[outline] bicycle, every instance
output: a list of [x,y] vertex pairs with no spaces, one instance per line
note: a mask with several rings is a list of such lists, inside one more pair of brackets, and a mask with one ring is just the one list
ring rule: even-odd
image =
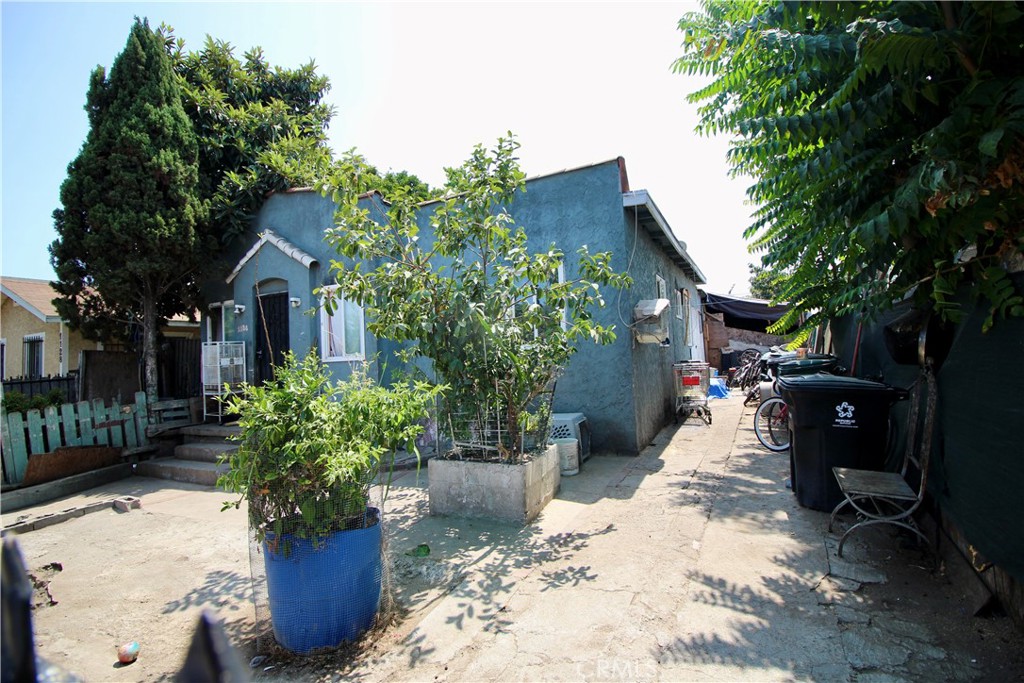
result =
[[788,407],[782,398],[776,396],[767,399],[761,403],[755,414],[754,423],[755,435],[763,446],[772,452],[779,452],[787,450],[790,445],[790,438],[788,424]]

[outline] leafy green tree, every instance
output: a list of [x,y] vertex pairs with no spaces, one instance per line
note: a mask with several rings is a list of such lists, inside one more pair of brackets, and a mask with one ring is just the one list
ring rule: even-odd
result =
[[952,298],[958,285],[969,283],[989,307],[986,330],[999,315],[1024,315],[1024,301],[1007,276],[1007,267],[1019,269],[1024,247],[1024,142],[1024,80],[1020,66],[1024,61],[1024,16],[1018,3],[980,2],[703,2],[702,10],[683,16],[684,54],[673,66],[676,71],[710,78],[708,84],[688,97],[700,104],[700,132],[736,135],[729,156],[734,172],[755,178],[747,196],[760,208],[746,234],[755,249],[764,250],[763,267],[792,273],[779,296],[795,306],[777,325],[784,328],[806,314],[805,332],[829,315],[848,313],[870,316],[909,296],[953,319],[962,317]]
[[[173,37],[173,28],[161,27],[177,73],[182,81],[186,110],[192,119],[201,143],[200,168],[201,193],[211,201],[210,228],[225,245],[246,231],[269,193],[304,186],[313,186],[328,170],[333,161],[326,136],[334,111],[325,101],[331,86],[327,77],[318,74],[313,61],[294,69],[270,66],[261,48],[252,48],[238,60],[233,45],[208,36],[201,50],[186,53],[184,40]],[[359,193],[377,189],[387,196],[400,185],[422,200],[431,197],[431,188],[407,171],[380,173],[371,165],[360,179]]]
[[[525,185],[515,154],[518,144],[512,137],[500,139],[492,152],[478,146],[462,167],[449,170],[445,198],[432,207],[419,208],[417,194],[398,187],[388,203],[386,225],[379,224],[368,209],[361,207],[357,189],[366,170],[361,158],[349,155],[338,164],[334,175],[320,187],[339,205],[335,228],[328,231],[327,240],[344,258],[377,265],[369,270],[332,260],[341,295],[366,307],[369,330],[379,337],[411,344],[411,352],[430,360],[437,379],[448,385],[447,400],[453,412],[499,414],[505,431],[498,447],[502,461],[517,462],[524,456],[523,431],[533,418],[528,411],[535,399],[546,391],[584,338],[603,345],[614,339],[613,329],[596,323],[592,308],[603,305],[601,286],[628,286],[629,277],[612,272],[609,252],[590,254],[585,246],[578,251],[578,279],[559,282],[558,271],[566,256],[553,245],[541,254],[528,251],[526,230],[517,224],[507,208]],[[420,235],[421,212],[428,212],[430,232]]]
[[141,320],[147,394],[155,401],[157,389],[157,335],[161,318],[180,312],[181,292],[190,286],[189,277],[201,261],[208,244],[198,227],[205,221],[207,208],[198,195],[199,148],[192,125],[182,106],[180,87],[160,36],[145,21],[136,19],[123,52],[115,60],[108,77],[102,66],[93,72],[87,98],[90,132],[77,158],[71,163],[60,193],[62,206],[53,213],[58,238],[50,245],[51,261],[57,273],[57,310],[74,325],[93,310],[135,315]]
[[750,292],[753,297],[773,301],[784,301],[780,297],[786,285],[787,276],[783,273],[752,264],[748,264],[750,275]]
[[161,27],[167,51],[182,85],[184,106],[193,123],[200,143],[200,193],[211,202],[207,232],[216,236],[220,245],[226,245],[245,232],[269,192],[311,185],[332,163],[326,135],[334,111],[324,100],[331,86],[327,77],[317,74],[313,61],[295,69],[270,66],[259,47],[247,51],[239,61],[231,44],[208,37],[200,51],[186,53],[184,40],[174,37],[171,27]]
[[[155,33],[176,78],[174,87],[192,125],[194,144],[198,144],[198,182],[195,190],[209,210],[195,214],[193,258],[184,259],[175,251],[166,252],[176,283],[161,292],[157,307],[158,319],[193,311],[202,304],[198,283],[212,270],[223,247],[244,232],[269,192],[311,184],[332,162],[325,134],[333,111],[323,101],[330,86],[326,78],[318,75],[312,62],[295,70],[269,66],[259,47],[245,54],[244,62],[237,59],[230,44],[208,38],[202,50],[189,54],[170,28],[162,25]],[[112,295],[109,283],[98,289],[89,268],[98,266],[95,257],[89,262],[77,250],[84,248],[80,242],[69,242],[53,255],[61,284],[62,311],[72,325],[94,340],[123,339],[134,345],[143,316],[143,309],[129,297]],[[101,69],[94,76],[89,98],[90,125],[112,85],[105,82]],[[82,207],[87,200],[78,184],[71,182],[55,220],[63,224],[70,206]]]

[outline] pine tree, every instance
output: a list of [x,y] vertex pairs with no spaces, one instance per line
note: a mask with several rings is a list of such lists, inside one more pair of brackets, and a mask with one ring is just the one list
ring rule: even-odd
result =
[[189,310],[190,297],[181,294],[193,285],[191,276],[202,263],[210,240],[196,230],[208,211],[197,194],[199,145],[191,122],[183,109],[181,91],[162,37],[150,28],[147,21],[136,19],[122,53],[116,58],[108,76],[101,65],[92,74],[86,106],[91,127],[78,157],[70,164],[60,194],[62,207],[53,212],[58,238],[50,245],[51,261],[57,273],[58,312],[74,326],[90,327],[93,333],[119,325],[141,326],[146,390],[150,401],[157,398],[157,334],[162,320]]

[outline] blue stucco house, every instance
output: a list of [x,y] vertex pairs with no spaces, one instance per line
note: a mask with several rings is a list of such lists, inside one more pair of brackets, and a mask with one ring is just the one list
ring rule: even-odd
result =
[[[509,208],[517,223],[526,229],[531,245],[539,251],[554,243],[569,257],[584,243],[593,251],[613,251],[612,268],[630,274],[635,282],[630,290],[605,292],[607,306],[596,314],[600,323],[615,326],[617,341],[604,347],[583,344],[556,385],[553,411],[585,413],[594,451],[637,454],[673,416],[674,400],[671,366],[677,360],[704,359],[703,323],[697,286],[705,283],[705,278],[646,191],[630,190],[623,158],[527,179],[526,189]],[[336,375],[347,376],[353,364],[370,360],[377,373],[393,358],[394,344],[368,334],[360,307],[343,301],[332,317],[316,307],[315,288],[331,284],[330,261],[340,257],[323,241],[324,231],[333,225],[334,203],[311,190],[298,189],[270,195],[254,220],[250,231],[226,257],[223,276],[207,283],[205,291],[209,305],[204,314],[204,342],[244,342],[244,380],[257,383],[269,377],[270,367],[287,348],[302,356],[314,345]],[[639,301],[668,300],[668,307],[657,320],[636,324],[633,311]],[[380,195],[364,200],[379,222],[386,222]],[[575,265],[568,257],[563,277],[573,279]],[[422,207],[425,217],[431,209],[429,202]]]

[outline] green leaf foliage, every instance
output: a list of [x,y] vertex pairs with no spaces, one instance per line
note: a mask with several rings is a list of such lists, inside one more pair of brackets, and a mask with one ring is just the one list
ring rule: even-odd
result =
[[1019,268],[1024,250],[1024,72],[1024,14],[1014,2],[781,2],[708,0],[679,21],[685,53],[674,64],[675,71],[704,77],[708,83],[688,97],[699,106],[701,133],[734,135],[729,160],[734,172],[755,178],[747,196],[759,208],[745,234],[765,269],[788,274],[773,298],[793,303],[792,320],[805,313],[805,331],[828,316],[851,313],[869,318],[908,296],[950,318],[959,317],[952,293],[968,283],[989,308],[988,327],[1001,316],[1021,314],[1024,308],[1005,271]]
[[783,273],[776,272],[753,264],[748,264],[750,275],[750,292],[753,297],[778,302],[785,301],[778,297],[785,287],[787,276]]
[[171,27],[161,27],[166,49],[181,83],[185,110],[190,116],[201,144],[200,171],[200,191],[211,203],[209,231],[225,246],[245,231],[269,192],[310,185],[331,163],[326,133],[334,110],[323,101],[330,89],[328,77],[318,74],[313,61],[294,69],[270,66],[260,47],[250,49],[239,60],[232,45],[208,36],[201,50],[185,53],[183,40],[174,38]]
[[[519,144],[509,135],[489,151],[479,145],[461,167],[448,169],[444,198],[421,208],[416,192],[398,190],[386,205],[377,200],[372,213],[357,192],[368,169],[360,157],[350,154],[340,161],[320,190],[337,201],[336,227],[328,230],[327,239],[340,255],[332,264],[341,295],[366,307],[369,330],[375,335],[409,345],[410,353],[430,360],[437,379],[449,386],[448,403],[467,414],[484,406],[497,406],[509,431],[499,449],[504,461],[519,461],[523,455],[522,429],[534,418],[528,413],[532,402],[549,388],[583,339],[605,344],[614,339],[614,331],[595,322],[592,310],[604,304],[600,287],[626,285],[629,277],[612,272],[609,253],[592,254],[584,247],[576,254],[576,277],[559,281],[559,271],[567,256],[554,245],[539,253],[529,250],[525,228],[517,224],[508,209],[517,194],[526,190],[515,152]],[[420,235],[420,220],[429,220],[429,239]]]
[[[397,448],[418,454],[415,443],[430,405],[445,388],[420,382],[381,387],[358,369],[348,380],[331,384],[330,375],[314,349],[301,360],[288,351],[283,364],[275,369],[275,379],[258,386],[247,384],[224,400],[227,411],[238,416],[240,430],[238,450],[226,458],[231,470],[218,479],[218,486],[246,500],[251,527],[261,543],[270,533],[273,543],[280,544],[285,535],[317,541],[334,532],[359,523],[368,507],[370,487],[376,482],[386,486]],[[275,548],[287,554],[290,549],[286,540]],[[225,503],[224,508],[237,507],[241,500]]]

